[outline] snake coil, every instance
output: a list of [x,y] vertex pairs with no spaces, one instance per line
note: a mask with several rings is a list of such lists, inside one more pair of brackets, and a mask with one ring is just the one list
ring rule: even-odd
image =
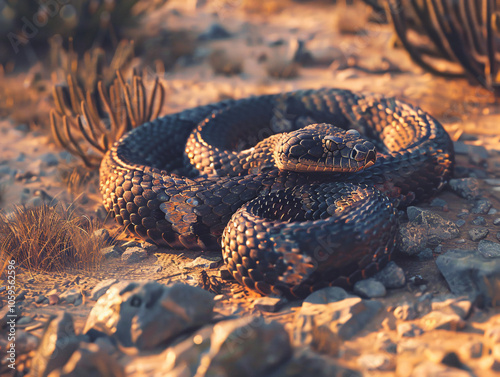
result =
[[330,285],[348,286],[380,269],[388,261],[393,250],[398,223],[396,209],[432,197],[445,185],[452,173],[454,158],[453,145],[447,133],[437,121],[420,109],[393,98],[336,89],[319,89],[230,100],[186,110],[145,123],[122,137],[105,155],[100,167],[100,187],[106,209],[114,215],[117,222],[144,239],[173,248],[203,249],[222,248],[224,260],[234,277],[241,283],[263,294],[276,293],[300,298],[316,289]]

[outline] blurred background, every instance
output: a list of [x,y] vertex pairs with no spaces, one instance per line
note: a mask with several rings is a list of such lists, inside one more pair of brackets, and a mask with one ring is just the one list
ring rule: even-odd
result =
[[[118,81],[130,82],[130,96],[137,92],[132,85],[144,86],[144,93],[155,87],[155,116],[222,99],[301,88],[329,86],[376,92],[400,97],[422,107],[443,122],[455,140],[462,138],[494,144],[498,141],[497,123],[499,110],[496,101],[498,82],[498,21],[496,0],[449,0],[427,1],[395,0],[270,0],[265,2],[246,0],[131,0],[31,1],[0,0],[0,114],[29,129],[47,130],[59,144],[65,144],[77,156],[90,153],[85,162],[89,166],[96,165],[100,154],[72,149],[61,131],[65,116],[70,127],[78,128],[78,120],[85,112],[82,106],[86,102],[95,124],[99,118],[105,128],[111,127],[106,102],[113,102],[113,108],[124,102]],[[119,135],[115,131],[106,144]],[[135,123],[127,121],[126,130]]]

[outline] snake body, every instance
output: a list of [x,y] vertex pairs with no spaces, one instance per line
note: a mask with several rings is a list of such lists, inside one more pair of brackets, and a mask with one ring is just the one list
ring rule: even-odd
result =
[[[427,113],[397,99],[336,89],[319,89],[230,100],[190,109],[145,123],[122,137],[105,155],[100,167],[100,187],[106,209],[123,225],[143,239],[173,248],[202,249],[222,248],[224,260],[233,276],[241,283],[264,294],[275,293],[301,297],[316,289],[330,285],[350,286],[356,281],[372,274],[387,263],[393,250],[398,222],[397,209],[431,197],[444,187],[452,172],[454,159],[452,142],[443,127]],[[347,141],[334,135],[338,127],[347,130]]]

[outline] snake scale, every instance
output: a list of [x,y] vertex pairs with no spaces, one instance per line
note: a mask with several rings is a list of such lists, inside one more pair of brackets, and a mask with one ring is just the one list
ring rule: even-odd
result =
[[427,113],[397,99],[336,89],[319,89],[227,100],[165,116],[139,126],[122,137],[105,155],[100,167],[100,186],[105,207],[119,223],[143,239],[176,249],[222,249],[224,260],[230,272],[240,283],[263,294],[275,293],[301,298],[316,289],[330,285],[351,286],[356,281],[371,275],[387,263],[394,248],[398,220],[397,211],[414,202],[428,199],[441,190],[451,176],[454,162],[453,144],[443,127]]

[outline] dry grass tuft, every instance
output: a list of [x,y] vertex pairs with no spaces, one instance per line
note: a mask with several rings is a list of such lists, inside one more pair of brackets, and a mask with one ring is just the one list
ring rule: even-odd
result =
[[14,259],[17,265],[28,270],[61,271],[68,267],[90,270],[99,264],[103,260],[99,250],[105,246],[106,241],[93,236],[94,231],[101,228],[96,220],[92,220],[84,216],[76,216],[70,207],[57,206],[53,207],[45,204],[38,207],[31,208],[19,207],[10,215],[0,214],[0,265],[4,264],[7,260]]

